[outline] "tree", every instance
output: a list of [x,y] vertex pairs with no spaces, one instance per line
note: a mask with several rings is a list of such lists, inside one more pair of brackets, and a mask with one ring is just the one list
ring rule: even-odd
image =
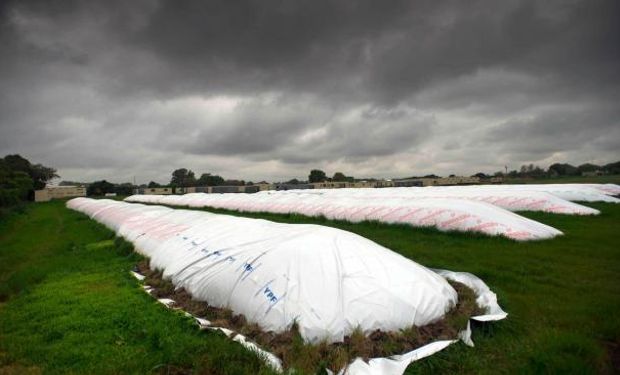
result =
[[115,193],[115,185],[105,180],[100,181],[96,181],[90,184],[87,189],[87,196],[102,196],[108,193]]
[[32,178],[35,190],[39,190],[45,188],[46,184],[53,179],[59,177],[56,173],[56,169],[44,166],[40,164],[32,165],[28,160],[17,154],[5,156],[4,160],[9,169],[13,171],[19,171],[27,173]]
[[134,194],[136,187],[131,183],[120,183],[122,184],[117,184],[114,189],[114,192],[119,195],[126,196]]
[[147,186],[149,188],[157,188],[162,186],[158,183],[154,181],[150,181]]
[[489,176],[482,172],[479,172],[475,174],[471,177],[479,177],[477,178],[484,179],[489,178]]
[[298,179],[294,178],[286,182],[285,183],[287,184],[296,185],[300,183],[300,181]]
[[540,167],[536,165],[537,166],[534,166],[532,170],[529,171],[529,175],[536,178],[545,176],[545,170]]
[[88,186],[88,183],[73,181],[62,180],[58,185],[61,186]]
[[586,163],[577,167],[579,173],[588,172],[592,172],[597,171],[602,169],[602,167],[600,166],[588,163]]
[[22,201],[29,199],[29,195],[33,188],[33,182],[30,176],[26,172],[20,171],[15,171],[10,169],[3,159],[0,159],[0,207],[6,207],[15,205]]
[[55,169],[44,166],[40,164],[33,165],[26,159],[19,155],[16,154],[12,155],[8,155],[0,159],[0,206],[10,206],[32,198],[34,189],[43,189],[48,181],[58,176]]
[[575,167],[571,165],[566,163],[562,164],[558,163],[555,163],[550,166],[548,170],[550,175],[551,174],[552,174],[560,176],[565,176],[578,175],[579,173],[578,169]]
[[345,175],[341,172],[336,172],[332,178],[327,180],[330,180],[328,181],[341,182],[354,182],[354,177]]
[[7,155],[3,158],[8,168],[13,171],[21,171],[30,174],[30,170],[31,166],[30,162],[26,159],[17,154]]
[[221,176],[217,175],[212,175],[209,173],[203,173],[200,177],[195,183],[199,186],[219,186],[223,184],[224,180]]
[[245,181],[243,180],[225,180],[222,184],[226,186],[243,186],[245,185]]
[[324,171],[316,169],[314,169],[310,171],[310,173],[308,179],[310,183],[321,182],[325,181],[326,179],[326,175]]
[[56,173],[56,169],[44,166],[40,164],[36,164],[31,166],[30,175],[32,177],[34,185],[34,189],[37,190],[44,189],[48,182],[55,178],[60,177]]
[[170,185],[178,187],[187,187],[196,185],[196,181],[195,177],[194,172],[185,168],[181,168],[176,170],[172,173],[172,177],[170,183]]
[[602,167],[604,171],[610,174],[620,174],[620,161],[616,162],[607,164]]

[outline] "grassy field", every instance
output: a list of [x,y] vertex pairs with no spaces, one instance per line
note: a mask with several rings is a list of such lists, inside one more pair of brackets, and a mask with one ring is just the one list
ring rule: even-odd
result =
[[[255,373],[266,370],[257,358],[217,334],[198,332],[188,320],[163,308],[142,292],[127,272],[138,259],[113,245],[111,232],[81,215],[68,211],[60,201],[29,206],[25,213],[5,219],[0,225],[0,299],[4,301],[0,306],[0,374],[44,371],[52,373],[144,373],[195,368],[197,373]],[[329,225],[358,233],[427,266],[472,272],[482,278],[498,295],[501,306],[510,314],[507,320],[474,327],[475,349],[459,344],[409,367],[408,373],[613,373],[617,371],[620,339],[620,204],[590,204],[603,212],[597,217],[577,217],[532,213],[525,215],[562,230],[566,236],[540,242],[518,243],[503,239],[373,223],[352,224],[291,215],[243,214],[283,222]]]
[[0,374],[48,373],[113,374],[180,373],[193,368],[199,373],[238,374],[269,373],[261,360],[221,334],[199,331],[190,319],[166,309],[141,290],[137,281],[127,273],[139,259],[127,246],[115,246],[113,233],[85,216],[66,209],[61,201],[29,205],[25,212],[5,219],[0,224],[0,324]]

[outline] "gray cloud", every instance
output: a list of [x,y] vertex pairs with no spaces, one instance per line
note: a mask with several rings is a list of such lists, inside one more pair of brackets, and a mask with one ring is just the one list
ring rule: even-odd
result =
[[617,131],[620,127],[620,109],[614,104],[610,103],[606,106],[598,104],[582,104],[576,103],[565,107],[544,109],[534,116],[527,118],[516,118],[500,124],[487,132],[486,142],[502,143],[505,151],[512,154],[542,156],[546,157],[554,153],[566,150],[575,150],[598,141],[608,145],[604,149],[610,150],[610,145],[615,145],[616,149],[620,149],[620,139]]
[[620,24],[616,20],[620,5],[615,1],[480,1],[464,2],[400,1],[387,4],[374,1],[268,1],[218,2],[141,0],[100,2],[10,1],[0,2],[0,82],[0,154],[16,152],[57,167],[65,179],[97,178],[127,179],[138,173],[142,179],[167,179],[171,169],[182,166],[247,179],[305,177],[305,169],[319,167],[386,177],[424,173],[470,173],[528,162],[602,162],[618,160],[620,84]]

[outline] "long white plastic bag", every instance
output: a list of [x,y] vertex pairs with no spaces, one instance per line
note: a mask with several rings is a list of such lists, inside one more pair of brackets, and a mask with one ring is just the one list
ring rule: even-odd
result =
[[355,222],[366,220],[374,220],[382,222],[407,224],[416,227],[434,227],[443,231],[475,232],[493,236],[498,235],[520,241],[547,239],[563,234],[559,230],[487,203],[460,199],[437,198],[419,199],[393,198],[366,200],[324,196],[316,194],[290,194],[286,195],[274,194],[213,194],[195,193],[181,196],[134,195],[125,199],[129,202],[155,203],[180,206],[220,208],[250,212],[295,213],[310,216],[324,216],[329,219],[344,220]]
[[[236,313],[241,313],[267,330],[277,324],[280,316],[269,313],[279,309],[293,311],[284,323],[272,330],[284,330],[297,320],[303,337],[310,342],[325,339],[337,342],[358,326],[367,333],[376,329],[393,330],[415,325],[423,325],[440,318],[455,301],[456,295],[445,279],[455,279],[468,285],[476,292],[478,305],[487,308],[489,313],[477,319],[492,320],[505,317],[494,296],[482,281],[469,274],[430,270],[356,235],[332,228],[322,228],[316,233],[316,226],[272,223],[264,220],[231,217],[195,211],[180,210],[112,201],[77,198],[68,202],[68,207],[87,214],[111,228],[135,244],[139,252],[152,257],[152,263],[159,265],[178,287],[185,287],[192,295],[213,305],[223,307],[219,297],[211,298],[214,294],[228,296],[227,305]],[[301,270],[313,268],[306,257],[298,256],[306,250],[297,246],[317,247],[313,258],[324,258],[324,266],[335,262],[339,271],[333,276],[331,272],[323,273],[324,277],[335,276],[337,281],[330,280],[326,283],[317,282],[316,275],[319,270],[304,274]],[[268,240],[295,246],[284,252],[275,251],[276,258],[271,260],[264,256],[270,249],[260,248],[266,233]],[[262,283],[272,278],[257,290],[258,304],[235,295],[248,296],[244,291]],[[384,361],[411,361],[419,356],[408,353]],[[337,320],[326,321],[313,319],[331,310]],[[329,305],[330,286],[337,285],[335,304]],[[418,349],[416,353],[429,352],[442,346],[437,344]],[[286,289],[280,291],[275,282],[278,276],[282,276]],[[205,253],[204,249],[209,249],[203,259],[197,262],[192,253]],[[346,371],[351,371],[362,365],[355,360]],[[325,242],[313,242],[311,235],[318,234]],[[291,268],[291,260],[304,266],[295,270]],[[301,236],[301,242],[288,242],[287,234],[296,239]],[[244,279],[254,279],[258,284],[241,284]],[[199,263],[218,254],[215,262]],[[319,251],[325,245],[332,245],[331,251]],[[243,257],[254,253],[258,249],[259,257]],[[303,284],[309,293],[299,293]],[[263,263],[254,263],[258,258],[266,265],[258,272]],[[462,340],[469,342],[468,334],[464,334]],[[282,231],[274,230],[270,225],[278,226]],[[242,286],[229,289],[230,284]],[[406,322],[402,317],[414,317]],[[378,359],[368,363],[383,363]],[[208,283],[219,278],[222,282]]]

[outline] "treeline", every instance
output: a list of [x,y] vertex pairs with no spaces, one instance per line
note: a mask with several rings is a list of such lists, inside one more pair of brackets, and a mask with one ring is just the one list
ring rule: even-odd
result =
[[[352,176],[347,176],[341,172],[335,172],[332,177],[328,177],[326,173],[322,170],[318,169],[311,170],[307,180],[299,180],[295,178],[284,182],[286,184],[294,184],[292,185],[301,184],[311,183],[326,182],[354,182],[357,180]],[[365,179],[371,181],[377,179]]]
[[133,195],[135,191],[136,187],[134,184],[126,182],[127,183],[112,183],[105,180],[95,181],[96,182],[80,185],[86,186],[86,192],[88,196],[102,196],[106,194],[129,195]]
[[67,181],[60,182],[60,185],[72,185],[87,186],[87,196],[102,196],[106,194],[131,195],[135,193],[136,189],[143,188],[171,187],[174,191],[175,188],[201,186],[234,186],[253,185],[252,181],[246,182],[243,180],[227,180],[218,175],[213,175],[209,173],[204,173],[197,179],[193,171],[186,168],[180,168],[172,172],[169,184],[161,184],[152,180],[147,184],[135,185],[131,183],[112,183],[105,180],[96,181],[91,183],[83,183]]
[[[226,179],[221,176],[208,173],[202,173],[198,179],[192,170],[185,168],[181,168],[173,171],[171,175],[171,179],[169,183],[165,185],[152,181],[145,185],[139,186],[146,188],[169,187],[176,188],[176,187],[213,186],[235,186],[254,185],[254,182],[250,181],[230,179]],[[341,172],[336,172],[332,177],[328,177],[324,171],[317,169],[313,169],[308,176],[308,180],[304,181],[295,178],[284,182],[290,184],[297,184],[332,181],[353,182],[357,180],[354,177],[345,175]],[[267,183],[264,180],[257,183]]]
[[16,205],[24,201],[33,199],[35,190],[43,189],[49,181],[58,176],[55,169],[38,164],[33,164],[29,161],[18,154],[8,155],[0,159],[0,207],[8,207]]
[[202,173],[199,178],[196,178],[196,174],[191,170],[186,168],[181,168],[173,171],[171,175],[171,179],[169,183],[163,185],[153,181],[151,181],[146,185],[141,185],[140,187],[156,188],[165,186],[174,188],[179,187],[210,186],[234,186],[253,185],[252,181],[225,179],[221,176],[208,173]]
[[[496,172],[493,176],[498,177],[521,178],[539,178],[565,176],[580,176],[586,173],[600,172],[601,174],[612,175],[620,174],[620,161],[603,165],[598,165],[587,163],[576,166],[566,163],[555,163],[544,169],[537,165],[532,164],[526,165],[522,165],[519,170],[512,170],[507,173],[500,171]],[[482,173],[478,173],[473,176],[484,178],[493,177]]]

